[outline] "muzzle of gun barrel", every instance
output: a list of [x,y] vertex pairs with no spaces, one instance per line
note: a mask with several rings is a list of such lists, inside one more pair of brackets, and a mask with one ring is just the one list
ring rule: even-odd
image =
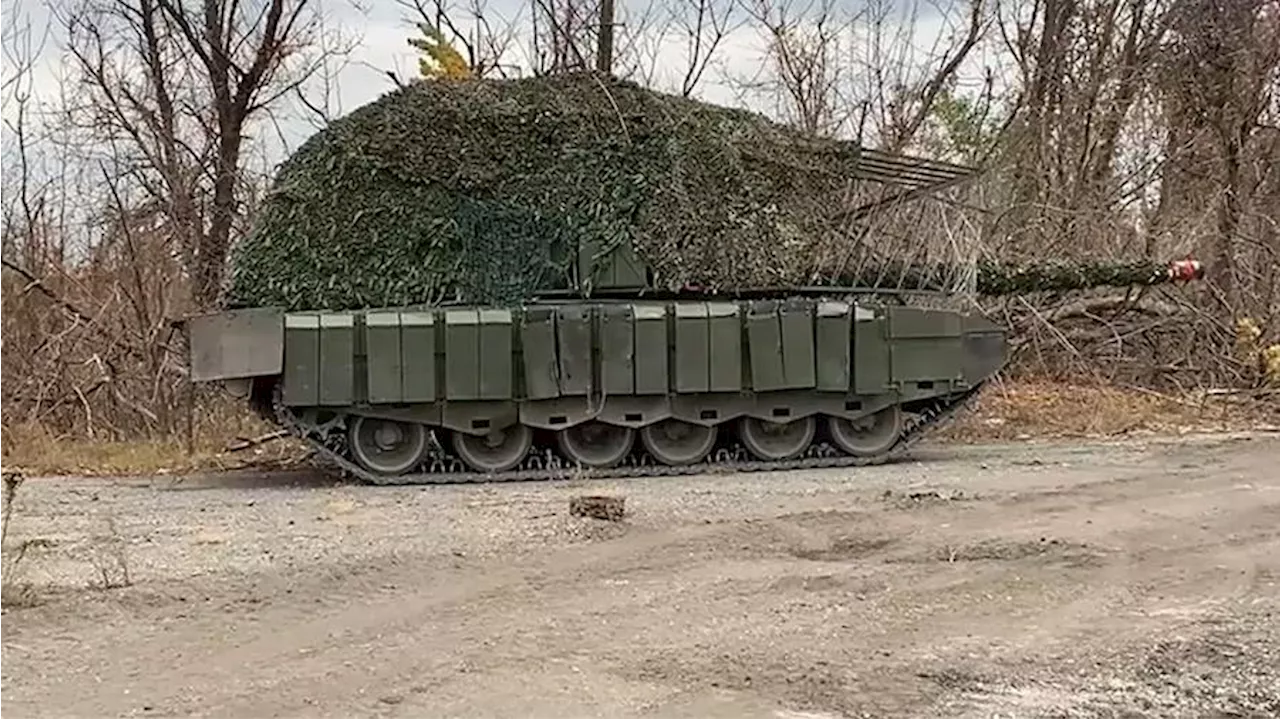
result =
[[1182,260],[1178,260],[1171,262],[1168,269],[1170,280],[1177,282],[1188,282],[1203,279],[1205,272],[1203,264],[1197,260],[1190,258]]

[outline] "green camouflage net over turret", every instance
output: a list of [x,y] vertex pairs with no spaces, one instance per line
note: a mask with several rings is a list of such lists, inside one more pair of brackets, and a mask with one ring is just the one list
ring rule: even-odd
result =
[[388,94],[341,119],[310,139],[283,165],[252,233],[233,252],[228,305],[323,309],[415,304],[452,300],[480,303],[513,303],[545,288],[568,287],[580,239],[605,250],[617,243],[631,243],[655,272],[658,287],[772,287],[803,283],[824,246],[847,241],[845,226],[832,220],[843,207],[858,156],[853,144],[808,138],[757,115],[646,90],[633,84],[586,73],[510,81],[422,81]]

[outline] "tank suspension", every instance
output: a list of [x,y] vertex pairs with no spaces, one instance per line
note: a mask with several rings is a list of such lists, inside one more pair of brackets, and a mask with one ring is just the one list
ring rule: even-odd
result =
[[[354,416],[347,416],[347,432],[332,431],[332,421],[320,426],[280,403],[278,389],[273,404],[277,421],[327,460],[365,483],[380,485],[411,485],[535,481],[574,478],[616,478],[688,475],[711,473],[778,471],[879,465],[902,458],[916,443],[963,411],[984,387],[980,384],[960,394],[937,398],[914,413],[903,413],[896,405],[857,422],[814,417],[785,424],[740,421],[710,427],[660,422],[637,431],[588,422],[558,433],[554,442],[534,445],[530,428],[519,425],[508,428],[501,437],[477,436],[437,429],[437,438],[446,433],[450,441],[440,442],[407,471],[392,473],[419,451],[417,436],[400,428],[398,433],[384,426],[367,426]],[[371,448],[385,449],[391,455],[381,462],[367,462]]]

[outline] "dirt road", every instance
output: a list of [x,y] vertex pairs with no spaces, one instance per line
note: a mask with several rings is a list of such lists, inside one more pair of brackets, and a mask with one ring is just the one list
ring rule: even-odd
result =
[[[6,718],[119,716],[318,717],[1135,717],[1280,716],[1280,438],[1220,436],[1116,443],[925,448],[910,462],[874,469],[620,481],[419,488],[364,488],[324,480],[244,476],[202,479],[30,480],[21,489],[10,536],[31,540],[21,567],[43,604],[7,610],[3,619],[3,711]],[[570,517],[567,498],[585,492],[625,495],[629,516],[621,524]],[[130,587],[86,588],[91,583],[121,584],[127,567]]]

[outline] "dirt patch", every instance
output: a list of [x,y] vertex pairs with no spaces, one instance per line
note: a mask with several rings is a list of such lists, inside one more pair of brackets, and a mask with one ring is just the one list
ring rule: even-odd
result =
[[819,509],[799,512],[791,511],[781,513],[772,519],[777,523],[783,523],[816,529],[841,528],[865,524],[871,519],[869,513],[860,509],[853,510],[847,509]]
[[773,592],[817,592],[848,591],[852,589],[853,580],[849,578],[830,574],[822,574],[818,575],[792,575],[779,578],[770,584],[769,590]]
[[[193,716],[579,716],[765,719],[844,716],[970,718],[1276,716],[1280,638],[1279,437],[1246,441],[1187,439],[1158,441],[922,448],[911,461],[864,469],[592,482],[590,493],[628,496],[626,522],[570,517],[566,505],[585,488],[571,483],[363,488],[319,482],[174,482],[169,478],[28,480],[12,526],[13,541],[37,540],[28,575],[49,597],[42,605],[4,612],[3,711],[10,717]],[[82,548],[100,538],[106,516],[115,516],[132,586],[94,590],[99,568]]]
[[841,717],[864,705],[857,698],[855,677],[850,674],[841,662],[804,657],[757,654],[722,653],[718,655],[687,657],[669,655],[643,661],[633,668],[622,669],[621,674],[640,681],[675,683],[684,686],[703,686],[716,690],[765,695],[778,698],[789,708],[802,711],[837,712]]
[[917,563],[946,562],[979,562],[984,561],[1013,562],[1033,559],[1042,564],[1052,563],[1078,567],[1097,566],[1102,563],[1104,553],[1088,544],[1057,539],[1042,538],[1031,541],[996,539],[986,539],[973,543],[932,547],[925,551],[891,558],[892,562]]
[[967,668],[951,667],[946,667],[939,669],[916,672],[917,677],[928,680],[949,691],[981,691],[991,680],[984,674]]
[[[1162,640],[1134,655],[1118,656],[1108,665],[1078,677],[1058,675],[1053,682],[1040,679],[1018,682],[988,678],[958,686],[960,693],[945,703],[952,715],[966,717],[993,716],[1061,717],[1069,719],[1106,716],[1136,719],[1267,718],[1280,716],[1280,659],[1273,617],[1249,616],[1227,620],[1230,627],[1214,627],[1201,636]],[[1188,634],[1204,630],[1204,626],[1183,628]],[[1262,623],[1271,623],[1271,629],[1262,628]]]
[[897,509],[909,509],[953,505],[959,503],[976,501],[980,498],[971,493],[967,493],[962,490],[945,491],[929,490],[900,491],[886,490],[880,496],[881,501],[890,506]]
[[877,554],[894,543],[894,539],[886,537],[873,537],[849,535],[834,538],[827,547],[813,548],[796,547],[790,549],[790,554],[796,558],[814,561],[833,562],[847,561],[861,559]]

